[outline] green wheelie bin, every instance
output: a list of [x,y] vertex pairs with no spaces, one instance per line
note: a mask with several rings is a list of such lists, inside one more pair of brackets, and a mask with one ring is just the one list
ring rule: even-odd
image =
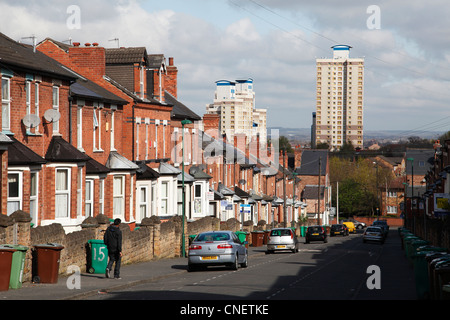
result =
[[103,240],[92,239],[88,241],[90,251],[90,255],[88,255],[88,266],[89,264],[88,272],[92,274],[105,274],[108,261],[108,250]]
[[427,246],[423,246],[418,248],[412,256],[414,272],[415,281],[417,297],[422,300],[431,297],[430,286],[430,280],[428,272],[428,263],[426,257],[434,253],[439,252],[444,252],[447,250],[441,247]]
[[17,251],[13,252],[12,260],[11,271],[9,288],[14,289],[18,289],[22,287],[22,283],[25,260],[26,254],[29,248],[25,246],[21,245],[14,245],[8,244],[3,247],[9,247]]
[[411,250],[410,245],[411,242],[417,240],[421,239],[420,238],[416,236],[408,236],[404,238],[404,242],[405,254],[408,260],[409,260],[409,254]]
[[238,237],[241,242],[241,243],[245,244],[246,248],[248,248],[248,239],[249,233],[244,231],[236,231],[235,233]]
[[422,239],[418,239],[410,242],[409,245],[408,258],[412,266],[414,262],[413,260],[413,257],[416,253],[417,248],[428,245],[430,243],[427,241]]

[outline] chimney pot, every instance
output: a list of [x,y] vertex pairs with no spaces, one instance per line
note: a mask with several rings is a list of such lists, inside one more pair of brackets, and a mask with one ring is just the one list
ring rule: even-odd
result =
[[173,60],[174,58],[173,57],[169,57],[169,66],[173,66]]
[[73,46],[77,47],[80,46],[80,42],[75,42],[74,41]]
[[95,41],[92,45],[96,47],[100,44],[97,43]]
[[91,46],[91,44],[89,43],[85,43],[86,48],[87,47]]

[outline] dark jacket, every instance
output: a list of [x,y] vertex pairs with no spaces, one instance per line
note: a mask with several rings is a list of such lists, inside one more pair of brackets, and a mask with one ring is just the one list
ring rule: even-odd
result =
[[113,225],[109,226],[105,232],[104,237],[104,242],[107,247],[109,253],[114,253],[123,251],[122,250],[122,231],[116,226]]

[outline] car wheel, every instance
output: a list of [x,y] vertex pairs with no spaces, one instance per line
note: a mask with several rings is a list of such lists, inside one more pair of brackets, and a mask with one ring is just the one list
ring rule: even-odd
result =
[[187,267],[188,272],[192,272],[197,270],[197,269],[194,265],[188,264],[188,269]]
[[234,270],[238,270],[239,265],[238,262],[238,256],[236,253],[234,261],[231,266],[231,269]]
[[248,266],[248,253],[245,254],[245,259],[243,263],[241,265],[242,268],[247,268]]

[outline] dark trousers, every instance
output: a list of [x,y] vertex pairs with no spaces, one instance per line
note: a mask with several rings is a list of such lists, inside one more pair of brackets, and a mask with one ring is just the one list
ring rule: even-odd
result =
[[119,252],[111,252],[108,254],[109,260],[107,265],[107,269],[111,271],[113,266],[113,264],[115,264],[114,271],[114,277],[119,277],[120,275],[121,257]]

